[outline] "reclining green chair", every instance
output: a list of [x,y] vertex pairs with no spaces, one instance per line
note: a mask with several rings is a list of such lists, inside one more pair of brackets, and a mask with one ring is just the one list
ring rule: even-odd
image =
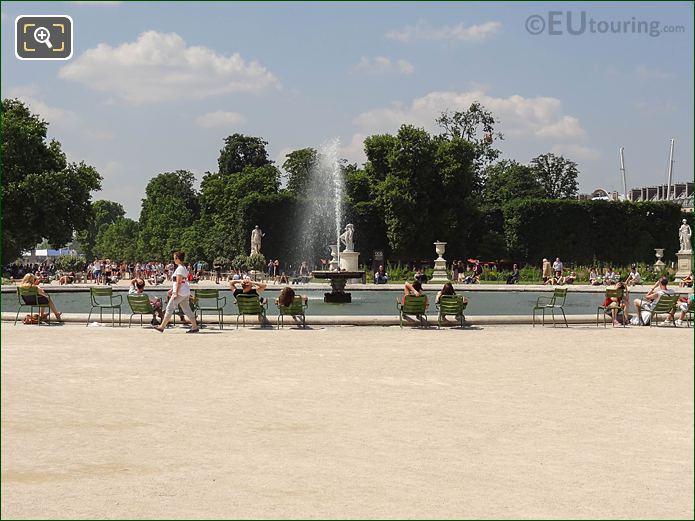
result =
[[[218,316],[218,322],[220,329],[223,329],[224,306],[226,305],[227,301],[226,297],[219,297],[219,289],[195,289],[194,294],[197,300],[197,309],[200,313],[200,318],[199,322],[202,326],[203,320],[203,311],[209,311],[216,312]],[[209,303],[205,304],[207,300]]]
[[[40,317],[43,313],[43,309],[48,309],[48,317],[47,322],[50,326],[50,309],[48,304],[39,304],[39,295],[37,286],[27,287],[21,287],[17,287],[17,294],[19,306],[13,325],[16,325],[22,307],[30,307],[30,314],[33,315],[33,309],[37,307],[38,311],[39,319],[36,325],[40,325],[42,321]],[[49,301],[51,296],[46,296]]]
[[459,323],[460,327],[464,326],[465,319],[464,310],[466,309],[467,305],[462,295],[441,295],[439,303],[435,304],[439,311],[438,318],[438,328],[441,328],[442,324],[446,316],[454,316]]
[[134,315],[140,315],[140,323],[143,327],[143,315],[147,315],[154,316],[155,311],[147,295],[142,294],[140,295],[127,295],[127,300],[132,312],[129,318],[129,328],[132,324],[132,319]]
[[542,325],[545,326],[545,314],[546,310],[550,311],[552,315],[553,327],[555,327],[555,311],[559,309],[562,313],[565,325],[568,327],[568,325],[564,311],[564,306],[567,294],[567,288],[555,288],[552,296],[539,296],[533,310],[533,327],[535,327],[535,314],[538,309],[542,312]]
[[427,297],[424,295],[419,296],[411,295],[406,295],[403,301],[396,304],[399,311],[400,321],[400,326],[402,329],[404,320],[408,316],[415,316],[420,322],[420,327],[429,326],[426,314],[428,305]]
[[262,326],[267,323],[266,314],[267,302],[261,303],[259,295],[249,294],[251,295],[240,294],[235,297],[238,310],[236,325],[238,330],[240,317],[242,319],[244,328],[245,326],[245,316],[254,316],[258,317],[259,322]]
[[100,312],[100,322],[103,322],[103,309],[110,309],[112,314],[112,326],[115,326],[115,310],[118,310],[119,320],[119,327],[121,324],[121,314],[122,296],[118,295],[114,296],[112,287],[108,286],[104,287],[90,287],[91,308],[88,316],[87,325],[88,327],[92,312],[96,308],[98,308]]
[[[676,294],[672,295],[662,294],[654,304],[650,311],[649,323],[650,327],[656,322],[657,327],[658,325],[658,316],[661,314],[668,314],[675,313],[678,301],[678,295]],[[672,323],[675,328],[675,322],[672,322]]]
[[[612,316],[612,312],[615,307],[601,305],[597,307],[597,328],[599,325],[599,317],[601,312],[603,312],[603,321],[604,329],[606,326],[606,316]],[[604,299],[613,298],[617,298],[622,300],[624,296],[624,289],[606,289]],[[623,316],[622,323],[624,327],[626,324],[627,317]],[[624,316],[624,310],[622,308],[618,308],[618,313],[623,313]]]
[[292,303],[288,306],[283,306],[278,303],[277,305],[279,313],[277,321],[279,330],[281,326],[284,327],[284,316],[290,316],[301,324],[302,328],[306,328],[306,324],[305,309],[309,306],[302,296],[295,296]]

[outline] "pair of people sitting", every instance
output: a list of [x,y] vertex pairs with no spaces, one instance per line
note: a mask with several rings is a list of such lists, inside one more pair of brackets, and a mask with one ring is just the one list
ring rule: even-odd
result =
[[[421,283],[416,279],[412,284],[406,282],[404,286],[404,293],[400,301],[397,298],[397,301],[404,305],[406,296],[425,296],[425,305],[427,308],[428,302],[428,298],[423,289]],[[436,296],[435,303],[439,303],[442,296],[447,295],[457,295],[451,282],[446,282]],[[468,303],[468,299],[464,296],[463,301],[466,305]]]

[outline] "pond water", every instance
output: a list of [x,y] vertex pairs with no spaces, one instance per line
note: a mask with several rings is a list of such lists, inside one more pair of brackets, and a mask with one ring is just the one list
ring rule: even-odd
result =
[[[309,304],[307,315],[319,315],[392,316],[397,314],[396,299],[401,297],[402,292],[398,290],[365,290],[351,291],[352,304],[327,304],[322,301],[325,290],[308,289],[300,290],[296,293],[308,296]],[[549,292],[519,291],[510,290],[506,291],[457,291],[469,299],[466,315],[529,315],[539,295],[550,296]],[[595,314],[597,306],[603,302],[603,293],[574,292],[570,289],[568,293],[565,308],[566,314]],[[88,313],[90,309],[90,299],[88,291],[80,292],[48,292],[60,311],[70,313]],[[18,305],[16,293],[2,292],[2,311],[17,311]],[[264,294],[269,301],[268,315],[277,315],[277,309],[274,303],[279,293],[279,289],[268,289]],[[224,314],[236,315],[237,311],[232,294],[229,290],[221,290],[219,295],[228,297]],[[123,295],[122,313],[130,314],[125,291],[117,291],[113,293]],[[436,292],[427,292],[430,299],[429,313],[436,314],[434,300]],[[149,290],[147,295],[161,297],[166,301],[166,290]],[[645,292],[630,292],[630,299],[641,297]]]

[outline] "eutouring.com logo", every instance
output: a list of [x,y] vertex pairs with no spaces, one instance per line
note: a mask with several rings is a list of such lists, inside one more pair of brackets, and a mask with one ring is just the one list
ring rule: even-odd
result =
[[666,25],[657,20],[639,20],[635,17],[619,20],[611,20],[597,19],[589,15],[584,11],[550,11],[544,14],[533,14],[526,19],[525,26],[527,32],[533,35],[546,34],[550,36],[560,36],[564,35],[579,36],[587,34],[628,34],[645,35],[651,37],[655,37],[668,33],[685,33],[686,29],[684,25]]

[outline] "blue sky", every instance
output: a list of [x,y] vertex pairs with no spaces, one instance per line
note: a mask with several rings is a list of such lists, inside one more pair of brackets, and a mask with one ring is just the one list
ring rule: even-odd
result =
[[[104,177],[103,190],[94,196],[122,202],[129,216],[137,219],[146,183],[155,174],[176,169],[189,169],[198,175],[217,169],[217,157],[225,136],[237,132],[265,137],[271,157],[281,164],[284,154],[299,147],[318,146],[331,137],[341,138],[344,158],[363,163],[362,138],[375,132],[393,132],[405,121],[435,131],[434,121],[442,109],[465,109],[472,100],[479,100],[496,114],[506,139],[499,144],[504,156],[526,162],[538,154],[554,151],[579,163],[581,191],[621,189],[617,149],[625,147],[628,187],[666,182],[669,138],[676,138],[674,179],[693,179],[693,3],[493,3],[342,3],[106,2],[2,2],[2,97],[21,97],[50,122],[50,135],[61,141],[69,159],[93,164]],[[67,62],[19,61],[14,56],[14,19],[19,14],[69,14],[74,20],[75,55]],[[566,13],[572,14],[576,30],[583,11],[588,22],[584,34],[567,34]],[[525,28],[532,14],[542,17],[546,30],[535,36]],[[639,34],[632,22],[659,23],[659,35]],[[620,22],[621,33],[599,32],[607,22]],[[548,35],[549,16],[553,17],[563,34]]]

